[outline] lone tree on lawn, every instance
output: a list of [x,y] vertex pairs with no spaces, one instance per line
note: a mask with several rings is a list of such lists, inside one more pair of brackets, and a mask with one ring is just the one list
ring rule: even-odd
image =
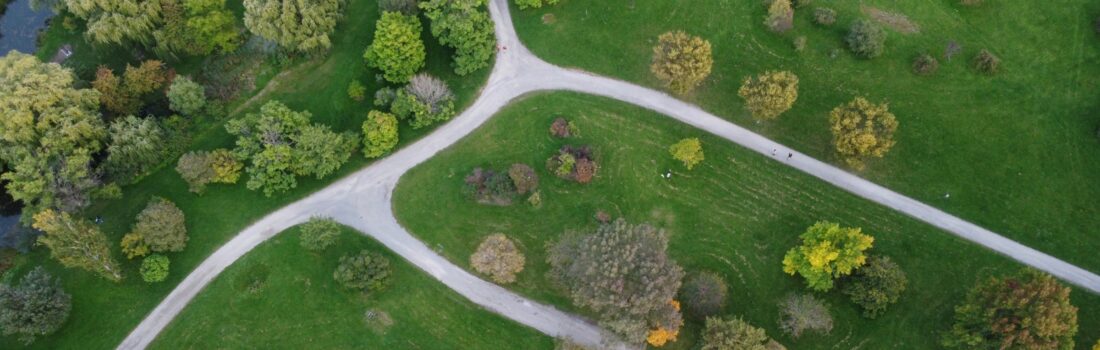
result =
[[887,256],[871,256],[867,261],[867,265],[857,270],[843,286],[843,292],[864,309],[863,316],[874,319],[883,313],[890,304],[896,303],[900,296],[907,288],[908,280],[904,271]]
[[683,270],[666,254],[668,239],[664,232],[647,224],[633,225],[620,218],[612,223],[603,225],[593,234],[582,236],[568,236],[548,248],[548,261],[551,266],[550,274],[567,288],[575,305],[592,309],[599,315],[600,324],[624,337],[627,341],[640,342],[645,339],[649,330],[655,328],[678,329],[679,312],[669,312],[670,304],[680,286]]
[[689,171],[696,165],[704,160],[704,155],[699,138],[685,138],[670,146],[669,151],[674,158],[682,162]]
[[798,95],[798,77],[789,71],[768,71],[754,78],[746,77],[738,92],[739,96],[745,100],[745,107],[756,120],[770,120],[789,110],[797,99]]
[[154,197],[137,216],[132,232],[126,236],[133,235],[140,237],[142,242],[149,247],[149,250],[156,252],[178,252],[184,249],[188,240],[185,224],[185,215],[175,204],[163,198]]
[[97,274],[112,281],[117,282],[122,278],[118,264],[111,255],[106,236],[96,227],[84,220],[75,220],[67,213],[59,213],[51,209],[47,209],[34,215],[34,223],[32,227],[45,233],[37,239],[37,244],[44,245],[50,249],[51,256],[59,261],[63,266],[81,268]]
[[861,97],[856,97],[853,101],[837,107],[831,111],[829,117],[834,144],[838,152],[848,165],[858,170],[862,170],[865,166],[864,160],[869,157],[882,157],[895,145],[894,135],[898,126],[898,122],[893,114],[889,112],[887,104],[876,105]]
[[477,272],[488,275],[495,282],[502,284],[515,282],[515,275],[524,270],[525,258],[512,241],[503,234],[498,233],[487,236],[478,247],[477,251],[470,256],[470,263]]
[[857,19],[851,26],[845,40],[850,50],[858,56],[869,59],[881,55],[884,50],[886,37],[886,33],[882,28],[867,20],[863,19]]
[[251,33],[275,42],[283,48],[302,53],[310,53],[328,50],[332,45],[330,36],[333,32],[341,15],[343,1],[339,0],[244,0],[244,24]]
[[334,279],[342,285],[350,289],[354,289],[369,293],[379,291],[383,289],[388,285],[392,270],[388,259],[377,253],[362,250],[358,255],[346,255],[341,257],[339,265],[333,274]]
[[1077,317],[1077,308],[1070,304],[1070,289],[1047,274],[1031,269],[1026,269],[1014,275],[1004,278],[990,278],[977,284],[968,294],[964,302],[955,308],[955,323],[944,336],[942,342],[946,348],[976,349],[1074,349],[1074,337],[1078,330]]
[[20,339],[26,346],[34,341],[35,336],[51,334],[60,328],[68,318],[71,308],[71,296],[62,289],[59,279],[52,278],[40,265],[24,276],[18,285],[0,284],[0,327],[6,337],[17,333]]
[[385,12],[377,23],[374,40],[366,50],[364,56],[368,65],[382,71],[385,79],[392,83],[405,83],[424,66],[426,55],[425,47],[421,39],[422,28],[419,19],[414,15],[406,15],[396,12]]
[[702,38],[690,35],[682,31],[666,32],[658,37],[658,43],[653,49],[654,53],[651,66],[652,73],[666,85],[669,89],[678,94],[686,94],[699,85],[711,72],[713,61],[710,43]]
[[809,294],[804,294],[800,295],[790,294],[780,304],[780,329],[794,338],[798,338],[806,331],[811,331],[819,333],[826,333],[830,332],[833,326],[833,319],[826,304]]
[[821,221],[808,228],[806,232],[801,235],[802,245],[789,250],[783,258],[783,271],[791,275],[800,274],[806,281],[809,288],[818,291],[827,291],[831,289],[835,278],[847,275],[864,264],[866,260],[865,251],[871,247],[874,239],[870,236],[862,233],[859,228],[853,228],[841,227],[836,223]]
[[702,350],[768,350],[766,345],[770,340],[764,329],[756,327],[744,321],[740,318],[726,319],[714,317],[707,317],[703,334],[703,343]]
[[699,319],[701,319],[718,314],[725,303],[725,299],[727,294],[727,287],[722,277],[713,272],[702,272],[693,275],[686,280],[683,286],[680,290],[680,298],[686,306],[689,316]]

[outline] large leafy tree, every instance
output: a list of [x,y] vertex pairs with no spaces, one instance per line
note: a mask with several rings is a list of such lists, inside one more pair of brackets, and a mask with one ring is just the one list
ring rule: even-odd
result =
[[[623,336],[628,340],[640,342],[645,339],[648,331],[653,328],[678,329],[678,325],[668,324],[678,320],[678,310],[667,310],[681,284],[683,270],[667,255],[668,238],[664,231],[647,224],[632,225],[621,218],[612,223],[603,225],[592,235],[566,237],[549,248],[548,261],[552,267],[551,274],[568,288],[570,296],[576,305],[590,308],[598,314],[602,325]],[[676,311],[671,316],[668,311]]]
[[1070,304],[1070,289],[1048,275],[1032,269],[1026,269],[1019,273],[1005,278],[990,278],[979,283],[967,295],[964,302],[955,308],[955,323],[943,338],[943,346],[950,348],[977,349],[1030,349],[1039,350],[1074,349],[1074,335],[1078,329],[1076,307]]
[[328,126],[319,124],[312,124],[303,127],[299,133],[293,136],[294,146],[292,151],[294,157],[292,161],[295,169],[295,174],[303,176],[312,175],[317,179],[321,179],[334,172],[349,159],[351,155],[358,147],[359,139],[353,132],[341,133],[332,132]]
[[87,30],[84,34],[89,40],[100,43],[112,43],[119,44],[127,42],[136,42],[149,45],[154,37],[153,32],[162,25],[162,0],[60,0],[61,7],[78,17],[87,21]]
[[9,170],[1,178],[10,181],[6,187],[10,196],[26,204],[24,220],[29,221],[30,215],[44,208],[75,210],[87,204],[87,193],[98,184],[97,177],[90,164],[94,155],[102,149],[107,130],[98,112],[99,94],[94,90],[73,88],[74,77],[72,72],[56,64],[43,63],[33,56],[13,51],[0,59],[0,151],[0,158]]
[[143,119],[132,116],[128,116],[111,122],[110,131],[110,142],[107,149],[108,153],[105,165],[107,174],[116,181],[124,183],[132,181],[150,170],[161,161],[164,153],[164,131],[153,119]]
[[830,112],[829,119],[835,148],[848,164],[854,168],[861,169],[865,166],[864,159],[872,157],[882,158],[895,144],[894,135],[898,126],[898,122],[886,104],[874,104],[861,97],[856,97],[853,101],[837,107]]
[[225,0],[184,0],[180,2],[173,0],[163,0],[161,14],[164,24],[153,33],[157,44],[156,48],[161,51],[194,55],[208,55],[216,51],[225,53],[234,51],[240,45],[240,35],[233,13],[226,8]]
[[84,220],[74,219],[67,213],[46,209],[34,215],[33,227],[45,233],[37,239],[37,244],[44,245],[50,249],[52,257],[58,260],[63,266],[81,268],[96,273],[103,277],[116,282],[121,280],[122,276],[118,264],[111,255],[106,236],[95,226]]
[[100,93],[103,104],[106,109],[120,115],[136,114],[142,106],[142,98],[146,95],[159,89],[164,85],[168,77],[166,68],[162,61],[152,60],[146,60],[139,67],[127,66],[121,80],[109,68],[101,66],[97,71],[95,80],[92,85]]
[[5,335],[18,334],[21,340],[26,344],[33,342],[35,336],[51,334],[60,328],[68,318],[71,308],[71,296],[63,290],[58,279],[53,278],[40,266],[34,269],[21,279],[17,285],[0,284],[0,327]]
[[172,110],[180,113],[186,116],[196,116],[206,104],[205,91],[204,87],[185,76],[177,76],[170,85],[166,95],[169,101],[169,105]]
[[792,73],[787,71],[772,72],[768,71],[754,78],[746,77],[738,92],[739,96],[745,100],[745,106],[756,120],[765,120],[774,119],[791,108],[798,97],[798,77]]
[[376,158],[392,150],[398,144],[398,123],[396,118],[391,114],[378,111],[370,111],[362,127],[364,134],[364,152],[367,158]]
[[384,79],[393,83],[406,83],[419,70],[424,66],[426,55],[425,47],[421,39],[422,28],[419,19],[414,15],[406,15],[396,12],[385,12],[377,23],[373,42],[366,50],[364,57],[369,65],[382,71]]
[[488,236],[484,239],[470,258],[470,263],[477,272],[487,275],[496,283],[505,284],[514,282],[516,275],[524,269],[525,257],[508,237],[501,233],[497,233]]
[[160,197],[154,197],[137,216],[131,234],[139,236],[152,252],[178,252],[184,249],[188,240],[184,213],[172,202]]
[[883,313],[890,304],[896,303],[902,293],[906,290],[908,283],[907,276],[902,269],[887,256],[872,256],[868,260],[866,265],[855,272],[850,279],[843,287],[843,292],[864,309],[864,317],[875,318]]
[[441,44],[455,49],[453,64],[456,74],[465,75],[486,67],[492,57],[496,44],[493,23],[485,7],[487,0],[427,0],[420,3],[420,7],[431,22],[430,28],[433,36],[437,38]]
[[652,73],[671,90],[678,94],[686,94],[699,85],[711,72],[713,61],[711,46],[708,41],[696,36],[692,36],[682,31],[666,32],[658,37],[658,44],[654,47],[651,68]]
[[839,224],[823,221],[815,224],[800,236],[803,244],[788,251],[783,260],[783,271],[791,275],[800,274],[806,281],[809,288],[819,291],[827,291],[831,289],[835,278],[851,274],[856,269],[863,265],[866,261],[865,251],[872,247],[873,237],[862,233],[859,228],[841,227]]
[[245,9],[244,24],[254,34],[277,43],[280,47],[297,52],[310,53],[328,50],[332,45],[330,35],[334,32],[337,22],[340,18],[344,2],[340,0],[244,0]]
[[739,318],[728,319],[724,319],[713,317],[707,317],[703,334],[703,343],[702,350],[764,350],[768,349],[767,344],[770,340],[764,329],[756,327],[746,322]]

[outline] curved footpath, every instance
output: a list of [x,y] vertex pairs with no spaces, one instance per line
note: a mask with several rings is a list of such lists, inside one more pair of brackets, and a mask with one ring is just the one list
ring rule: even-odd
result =
[[122,349],[144,349],[198,293],[224,269],[253,248],[274,235],[313,216],[329,216],[370,236],[460,294],[485,308],[554,337],[570,338],[579,343],[606,348],[632,348],[588,321],[522,297],[497,285],[484,281],[441,257],[404,229],[393,215],[391,198],[400,176],[472,132],[512,100],[527,93],[548,90],[567,90],[608,97],[651,109],[765,155],[776,149],[778,154],[793,153],[793,158],[777,160],[857,195],[901,212],[1093,292],[1100,293],[1100,276],[1018,243],[939,210],[812,158],[724,120],[661,92],[620,81],[553,66],[532,55],[520,42],[513,28],[506,0],[491,0],[489,5],[499,44],[506,48],[497,54],[496,63],[481,95],[467,110],[426,137],[307,197],[271,213],[248,227],[202,262],[146,317],[117,348]]

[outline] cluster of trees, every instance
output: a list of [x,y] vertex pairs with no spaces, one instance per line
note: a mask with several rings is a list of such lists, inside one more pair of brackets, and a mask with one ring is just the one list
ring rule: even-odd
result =
[[470,265],[478,272],[487,275],[496,283],[505,284],[514,282],[516,275],[524,270],[525,256],[518,249],[513,241],[503,234],[497,233],[488,236],[481,242],[477,249],[470,257]]
[[92,84],[95,89],[100,92],[100,99],[105,109],[117,115],[133,115],[144,105],[143,98],[155,91],[160,90],[170,78],[167,67],[161,61],[153,60],[146,60],[138,67],[127,65],[124,73],[121,79],[115,75],[113,71],[106,67],[100,66],[96,73],[96,77]]
[[206,55],[216,51],[231,52],[239,45],[240,34],[232,12],[226,8],[225,0],[122,0],[109,2],[82,0],[47,1],[56,12],[67,12],[86,22],[85,38],[96,43],[128,44],[135,43],[168,54]]
[[462,191],[472,197],[478,202],[483,204],[504,205],[510,205],[515,196],[530,193],[536,196],[539,179],[533,168],[523,163],[515,163],[510,166],[507,172],[499,172],[488,169],[476,168],[464,179],[465,184]]
[[578,146],[567,145],[560,148],[557,153],[552,156],[547,160],[546,165],[548,171],[561,178],[577,182],[582,184],[586,184],[592,181],[596,174],[598,167],[593,150],[588,145]]
[[686,94],[698,86],[710,74],[713,63],[712,51],[709,41],[688,34],[682,31],[666,32],[658,37],[658,43],[653,49],[653,56],[651,66],[651,72],[665,84],[667,88],[678,94]]
[[[417,129],[450,119],[455,115],[454,96],[447,84],[443,81],[426,73],[414,75],[405,86],[399,89],[383,88],[376,92],[374,104],[379,108],[388,109],[396,119],[406,121],[412,128]],[[396,125],[393,134],[396,138]]]

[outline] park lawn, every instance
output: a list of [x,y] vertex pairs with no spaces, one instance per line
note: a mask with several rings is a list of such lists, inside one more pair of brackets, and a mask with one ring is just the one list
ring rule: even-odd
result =
[[[1062,1],[1057,6],[1035,1],[986,1],[980,8],[965,8],[952,1],[819,1],[795,11],[795,29],[781,35],[770,32],[763,23],[766,10],[760,0],[631,1],[587,1],[565,0],[554,6],[512,12],[521,39],[536,55],[552,63],[574,67],[660,89],[661,85],[649,71],[652,49],[661,33],[680,29],[710,41],[715,57],[712,75],[694,93],[680,98],[812,156],[842,166],[832,150],[827,115],[831,109],[860,95],[876,102],[887,102],[900,123],[894,149],[881,160],[873,161],[859,175],[1091,271],[1100,271],[1100,260],[1095,257],[1100,238],[1094,229],[1100,225],[1100,176],[1100,144],[1096,135],[1100,122],[1100,64],[1100,38],[1093,30],[1093,21],[1100,13],[1100,3],[1087,0]],[[745,110],[736,92],[744,78],[768,70],[789,70],[800,77],[800,96],[792,109],[773,121],[756,124]],[[874,8],[906,16],[920,31],[909,35],[888,28],[885,54],[872,60],[859,59],[847,51],[842,38],[851,22]],[[971,58],[985,47],[1002,59],[1001,74],[984,76],[970,69]],[[940,72],[927,78],[909,72],[913,57],[925,51],[940,59]],[[827,28],[811,23],[816,6],[834,7],[838,14],[836,24]],[[943,58],[948,41],[960,43],[962,52],[949,61]],[[805,50],[797,53],[792,41],[801,35],[807,38]]]
[[[123,187],[124,198],[94,203],[83,215],[89,219],[100,215],[105,221],[101,226],[113,248],[113,255],[123,263],[124,280],[116,284],[79,269],[66,269],[49,257],[49,250],[41,246],[16,259],[16,266],[4,274],[2,281],[20,277],[35,266],[42,265],[62,280],[64,288],[73,295],[73,310],[64,327],[50,336],[38,338],[30,347],[45,349],[67,348],[104,349],[114,348],[166,294],[196,266],[239,231],[264,215],[311,193],[371,163],[357,151],[340,170],[323,180],[300,176],[297,188],[267,198],[260,192],[245,189],[246,173],[236,185],[211,185],[202,196],[187,192],[187,186],[174,169],[177,159],[167,159],[161,168],[134,184]],[[363,79],[369,98],[382,85],[374,79],[377,72],[367,69],[361,55],[372,39],[376,21],[379,16],[376,2],[372,0],[355,0],[348,2],[343,22],[337,27],[332,51],[324,57],[298,60],[290,67],[264,84],[257,80],[256,97],[247,95],[229,103],[229,110],[237,110],[233,117],[256,111],[266,100],[279,99],[295,110],[309,110],[313,115],[312,121],[329,125],[336,131],[350,130],[361,136],[361,125],[372,106],[369,100],[357,103],[347,97],[346,88],[351,79]],[[118,246],[119,239],[129,230],[134,218],[153,196],[164,197],[175,203],[187,215],[188,245],[183,252],[168,254],[172,264],[172,273],[166,282],[152,285],[143,282],[138,275],[140,260],[125,260]],[[456,104],[460,110],[471,103],[489,74],[489,67],[462,78],[454,74],[450,64],[451,51],[438,45],[428,32],[425,20],[425,37],[429,58],[425,70],[448,82],[456,96]],[[196,131],[190,149],[201,150],[233,147],[234,139],[225,132],[222,119],[195,121]],[[400,131],[401,147],[428,133],[433,127],[413,130],[402,123]],[[8,349],[24,347],[13,337],[0,336],[0,348]]]
[[[533,95],[508,107],[468,137],[403,176],[394,195],[394,209],[403,225],[454,263],[469,268],[469,258],[484,236],[500,232],[514,239],[526,255],[526,268],[510,288],[532,298],[592,316],[571,306],[567,293],[548,280],[545,247],[567,231],[592,232],[598,225],[593,215],[600,209],[634,223],[648,222],[666,230],[670,237],[670,254],[689,274],[709,269],[723,276],[730,289],[725,315],[741,315],[789,347],[800,349],[859,348],[936,348],[939,333],[950,326],[954,306],[979,278],[1015,273],[1022,265],[976,245],[848,193],[759,154],[650,111],[608,99],[571,93]],[[817,220],[828,220],[861,228],[876,239],[871,253],[891,256],[907,273],[911,284],[901,301],[876,320],[861,318],[859,309],[837,290],[821,294],[830,305],[836,324],[829,336],[805,335],[796,341],[778,333],[778,301],[787,294],[807,291],[802,280],[781,272],[782,254],[799,243],[798,235]],[[463,179],[475,166],[503,170],[516,161],[532,165],[539,174],[543,206],[536,210],[521,198],[508,207],[480,205],[462,194]],[[561,145],[593,145],[600,168],[592,184],[582,185],[551,176],[544,163]],[[1071,301],[1080,308],[1079,344],[1093,344],[1100,335],[1100,297],[1075,288]],[[668,146],[686,136],[701,139],[707,159],[690,172],[669,156]],[[567,117],[579,127],[581,137],[564,140],[550,137],[548,127],[556,116]],[[672,349],[693,349],[698,339],[701,321],[689,321]],[[659,176],[671,168],[671,180]]]
[[[299,245],[299,229],[295,227],[260,245],[222,272],[161,334],[149,348],[154,349],[353,349],[549,349],[553,347],[551,338],[479,307],[407,262],[375,241],[350,228],[345,228],[336,245],[321,253],[310,252]],[[368,295],[346,289],[333,280],[332,274],[341,256],[357,254],[361,249],[379,253],[390,259],[393,272],[388,289]],[[375,317],[368,322],[366,314],[369,309],[375,311]],[[388,326],[382,320],[382,312],[392,321]]]

